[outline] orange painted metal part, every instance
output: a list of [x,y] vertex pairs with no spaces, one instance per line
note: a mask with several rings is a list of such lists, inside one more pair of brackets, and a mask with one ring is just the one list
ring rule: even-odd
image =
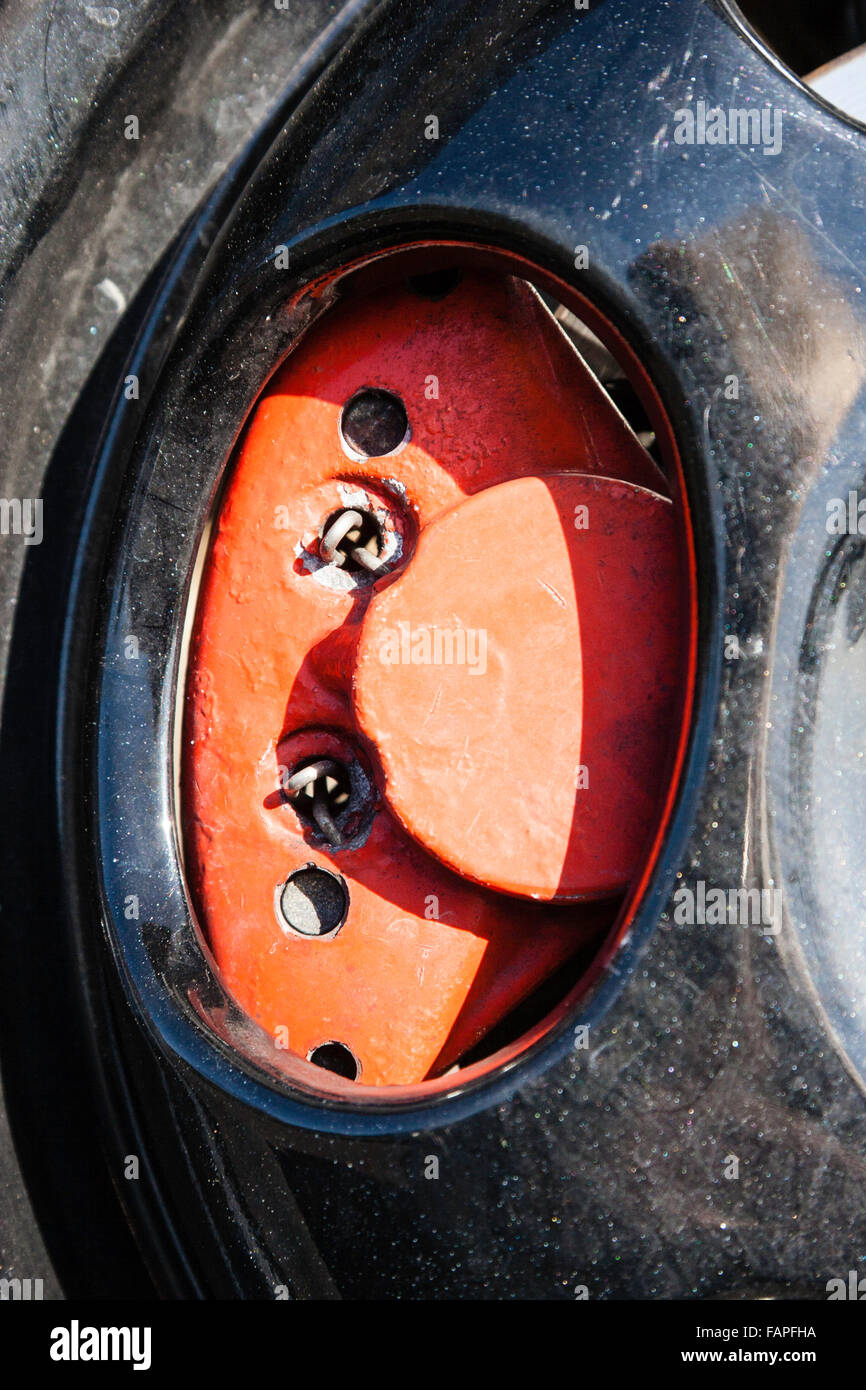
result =
[[663,787],[680,687],[681,614],[675,526],[671,501],[629,483],[579,473],[516,478],[468,499],[426,528],[404,573],[373,598],[364,620],[356,661],[354,704],[359,726],[377,752],[387,803],[416,840],[457,872],[501,891],[542,899],[609,897],[624,892],[637,870]]
[[[220,508],[204,573],[190,653],[182,773],[186,866],[193,899],[224,982],[245,1012],[302,1058],[325,1041],[340,1040],[358,1057],[366,1085],[408,1084],[445,1071],[556,968],[598,939],[614,918],[617,901],[568,908],[516,900],[507,893],[555,897],[621,893],[657,814],[677,674],[675,539],[663,478],[533,292],[520,281],[478,272],[437,303],[400,287],[338,306],[311,332],[266,388],[251,418]],[[431,609],[439,540],[452,528],[450,566],[467,538],[463,515],[475,510],[497,577],[530,546],[525,579],[533,596],[509,643],[505,589],[488,609],[476,582],[462,587],[454,626],[495,631],[487,660],[513,667],[498,699],[527,683],[520,718],[510,717],[507,762],[475,797],[508,795],[507,829],[497,858],[494,816],[476,841],[465,809],[448,825],[447,798],[433,796],[438,774],[421,726],[432,665],[391,666],[392,687],[374,653],[386,616],[398,623],[401,585],[413,591],[407,621],[445,624],[446,608]],[[526,761],[531,788],[557,786],[559,756],[585,763],[570,695],[589,691],[574,624],[592,625],[598,651],[606,606],[582,612],[590,573],[579,543],[591,537],[594,559],[617,571],[609,608],[610,638],[640,655],[609,668],[610,713],[618,724],[606,761],[602,734],[588,768],[590,791],[596,763],[602,813],[587,823],[583,851],[569,828],[580,803],[557,792],[536,845],[530,826],[546,810],[521,808],[509,778]],[[351,756],[352,750],[380,791],[376,811],[349,847],[334,850],[306,825],[280,791],[282,770],[311,755]],[[374,585],[351,585],[317,557],[323,519],[359,502],[380,517],[397,568]],[[305,939],[280,927],[274,893],[291,872],[311,862],[344,875],[350,895],[349,919],[330,940]],[[395,392],[408,408],[412,440],[396,455],[360,462],[347,458],[339,439],[340,409],[356,390],[372,385]],[[552,685],[539,680],[525,643],[548,606],[560,613],[564,666]],[[616,827],[602,872],[585,850],[618,805],[629,825]],[[491,495],[509,491],[510,543],[493,541],[505,515]],[[429,802],[412,802],[424,779],[412,784],[413,748],[416,768],[426,768]],[[573,528],[576,505],[589,505],[589,530]],[[531,734],[534,705],[545,736],[536,747]],[[452,667],[473,688],[486,680]],[[444,740],[451,758],[459,725]],[[616,788],[616,766],[625,766],[623,789]],[[484,719],[478,696],[471,727]],[[550,734],[555,709],[563,728]]]

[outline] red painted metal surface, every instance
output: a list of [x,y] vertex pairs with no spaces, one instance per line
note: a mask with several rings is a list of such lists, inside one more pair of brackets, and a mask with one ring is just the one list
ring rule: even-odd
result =
[[[201,922],[228,989],[276,1042],[303,1057],[325,1041],[343,1041],[360,1063],[363,1084],[407,1084],[445,1071],[556,968],[603,934],[657,820],[680,671],[676,535],[661,476],[533,292],[517,280],[477,273],[436,303],[399,288],[339,306],[313,331],[269,384],[252,415],[220,509],[202,584],[190,656],[182,774],[187,872]],[[358,821],[350,846],[334,849],[310,829],[280,790],[286,771],[312,755],[352,759],[376,788],[374,813]],[[340,872],[348,885],[351,910],[343,928],[329,940],[305,939],[281,926],[274,894],[290,873],[310,862]],[[339,411],[355,391],[382,386],[405,401],[411,442],[386,458],[353,461],[340,446]],[[394,570],[371,586],[321,563],[318,541],[324,520],[345,506],[368,508],[378,519]],[[380,661],[384,631],[402,624],[486,633],[486,674],[473,676],[470,664]],[[564,908],[543,900],[604,895],[605,901]],[[443,669],[455,677],[426,723]],[[576,508],[586,506],[589,526],[575,527]],[[575,785],[579,766],[588,769],[588,788]]]

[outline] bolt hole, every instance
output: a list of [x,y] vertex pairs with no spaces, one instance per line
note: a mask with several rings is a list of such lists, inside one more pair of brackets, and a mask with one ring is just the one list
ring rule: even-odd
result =
[[350,1081],[356,1081],[360,1074],[360,1064],[354,1055],[345,1044],[335,1041],[328,1041],[314,1048],[308,1055],[308,1060],[317,1066]]
[[323,937],[336,934],[345,921],[349,906],[349,893],[345,882],[341,877],[310,863],[303,868],[292,873],[278,892],[278,906],[282,922],[297,934],[310,938]]
[[339,426],[342,443],[349,456],[358,459],[381,457],[395,452],[408,440],[410,432],[406,408],[398,396],[386,390],[375,388],[364,388],[353,395],[343,408]]
[[335,759],[314,756],[303,760],[294,767],[288,779],[286,790],[297,814],[336,848],[342,843],[342,835],[337,818],[347,811],[351,799],[352,785],[350,773],[345,764]]
[[408,284],[411,290],[421,297],[435,301],[443,299],[454,289],[459,285],[463,277],[462,271],[454,267],[450,267],[408,277]]
[[[375,573],[378,568],[378,560],[384,546],[383,532],[376,518],[370,511],[359,508],[343,508],[331,514],[322,527],[320,550],[323,559],[330,563],[336,563],[348,573]],[[357,522],[344,531],[344,519],[349,520],[360,518]],[[332,547],[330,543],[331,532],[340,537]]]

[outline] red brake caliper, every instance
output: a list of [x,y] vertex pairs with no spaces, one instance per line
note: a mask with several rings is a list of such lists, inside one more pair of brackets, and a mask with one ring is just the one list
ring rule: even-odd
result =
[[205,932],[227,987],[245,1011],[295,1054],[370,1085],[406,1084],[446,1071],[533,989],[605,929],[645,854],[660,811],[681,687],[681,597],[674,515],[663,478],[530,287],[515,279],[474,274],[438,301],[402,288],[342,305],[316,328],[270,383],[253,414],[222,503],[202,585],[190,659],[183,773],[187,871]]

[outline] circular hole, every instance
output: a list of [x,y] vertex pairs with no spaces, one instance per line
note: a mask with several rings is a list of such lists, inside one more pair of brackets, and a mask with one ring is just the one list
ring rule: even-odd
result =
[[[370,573],[384,546],[384,539],[381,527],[373,513],[362,508],[342,508],[328,516],[322,528],[321,539],[325,538],[334,526],[345,516],[361,517],[360,524],[354,525],[344,534],[335,547],[336,557],[342,569],[350,573]],[[355,554],[359,551],[369,556],[374,565],[367,564]]]
[[278,892],[279,910],[283,923],[296,933],[311,938],[328,936],[336,933],[344,923],[348,912],[349,898],[347,887],[342,877],[311,864],[292,873]]
[[364,388],[356,393],[344,406],[340,421],[340,432],[343,443],[350,456],[362,459],[384,456],[396,452],[409,438],[409,425],[406,409],[399,397],[388,391],[376,388]]
[[360,1074],[360,1064],[349,1048],[344,1044],[337,1041],[328,1041],[314,1048],[308,1055],[308,1060],[317,1066],[350,1081],[357,1080]]
[[[320,823],[319,808],[322,803],[328,817],[334,820],[346,811],[351,798],[352,784],[349,770],[344,763],[332,758],[323,758],[319,755],[304,758],[292,768],[289,780],[289,799],[295,811],[302,820],[322,834],[328,829]],[[292,791],[292,779],[308,768],[318,774],[296,791]]]

